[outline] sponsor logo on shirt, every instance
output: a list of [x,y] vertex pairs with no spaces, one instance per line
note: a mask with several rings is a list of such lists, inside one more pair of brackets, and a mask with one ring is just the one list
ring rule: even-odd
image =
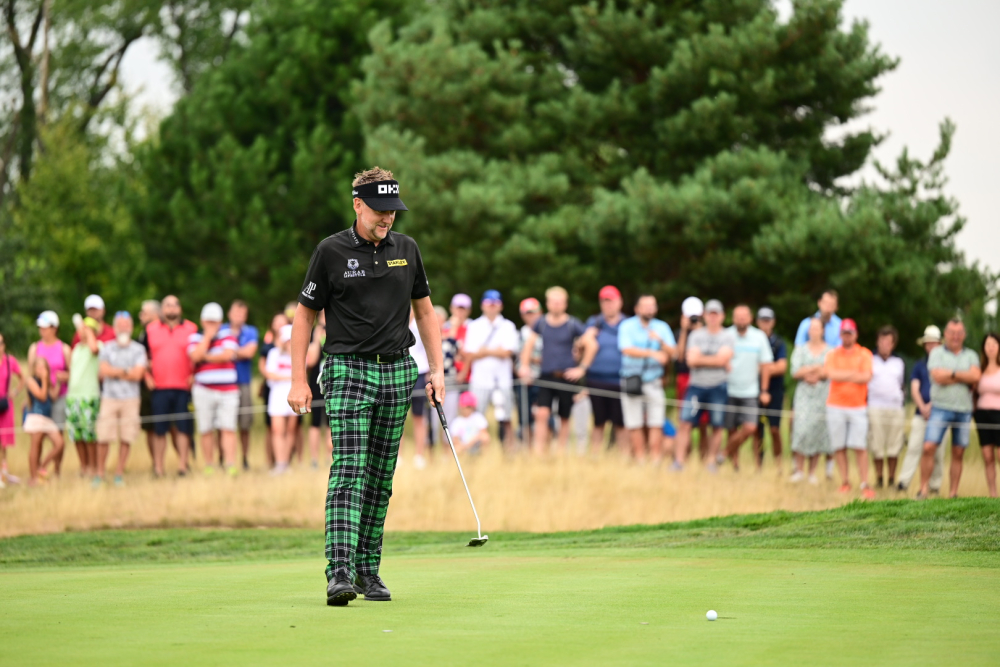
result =
[[386,262],[387,266],[391,267],[398,266],[407,266],[407,259],[399,259],[397,260],[390,260]]
[[316,289],[317,285],[313,282],[309,282],[305,289],[302,292],[303,295],[312,300],[315,298],[311,293]]
[[365,277],[365,270],[358,270],[359,264],[357,259],[352,258],[347,261],[348,271],[344,271],[344,278],[361,277]]

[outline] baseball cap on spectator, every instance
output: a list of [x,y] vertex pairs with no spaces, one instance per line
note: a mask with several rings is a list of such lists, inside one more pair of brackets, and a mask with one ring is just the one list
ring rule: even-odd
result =
[[476,396],[473,392],[469,391],[465,391],[460,394],[459,403],[460,407],[470,407],[475,408],[477,405],[477,401]]
[[622,298],[619,289],[612,285],[605,285],[599,292],[599,300],[614,300]]
[[204,305],[201,311],[200,319],[203,321],[212,322],[222,322],[224,319],[224,313],[221,305],[215,302],[211,302]]
[[472,300],[470,296],[464,293],[454,294],[451,300],[451,307],[459,307],[468,309],[472,309]]
[[694,296],[692,296],[685,299],[682,303],[682,314],[686,317],[700,316],[704,314],[704,305],[701,299]]
[[857,326],[854,320],[849,318],[846,318],[841,321],[840,331],[845,332],[849,331],[850,332],[857,333]]
[[502,295],[498,290],[490,289],[485,291],[482,298],[482,302],[485,303],[489,302],[494,303],[502,303]]
[[922,337],[917,339],[917,343],[921,345],[932,342],[936,343],[940,343],[942,339],[941,329],[935,325],[928,325],[925,329]]
[[48,310],[42,312],[38,317],[36,321],[36,326],[41,327],[52,327],[59,328],[59,317],[54,311]]
[[84,305],[85,310],[94,309],[105,310],[105,303],[100,295],[92,294],[85,298]]
[[279,331],[279,343],[282,343],[286,341],[291,340],[293,325],[287,324],[281,327]]
[[763,320],[771,320],[775,319],[775,313],[772,308],[764,306],[760,308],[757,313],[757,318]]
[[704,311],[707,313],[725,313],[723,305],[719,300],[715,299],[711,299],[705,304]]
[[529,297],[522,300],[519,307],[519,311],[522,313],[531,313],[540,311],[540,303],[535,297]]

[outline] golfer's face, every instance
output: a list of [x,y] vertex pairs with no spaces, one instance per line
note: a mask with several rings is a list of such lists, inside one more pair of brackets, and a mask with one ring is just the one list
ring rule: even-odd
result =
[[380,240],[384,239],[393,224],[396,212],[394,211],[378,211],[374,210],[359,199],[354,200],[361,205],[355,209],[359,217],[359,221],[370,234],[373,237]]

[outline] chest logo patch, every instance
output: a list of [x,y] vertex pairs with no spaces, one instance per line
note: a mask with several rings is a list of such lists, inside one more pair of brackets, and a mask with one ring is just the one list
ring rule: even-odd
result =
[[357,259],[352,258],[347,261],[348,270],[344,272],[344,278],[361,277],[365,277],[365,270],[358,270],[359,262]]
[[390,260],[386,262],[387,266],[391,267],[400,266],[407,266],[407,259],[398,259],[396,260]]

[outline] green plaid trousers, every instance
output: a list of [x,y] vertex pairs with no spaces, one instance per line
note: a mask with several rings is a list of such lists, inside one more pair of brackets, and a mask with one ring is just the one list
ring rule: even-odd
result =
[[354,578],[356,574],[373,575],[379,572],[385,519],[392,490],[392,481],[404,426],[417,376],[416,363],[409,354],[395,361],[381,364],[351,355],[331,355],[324,362],[321,383],[331,430],[333,457],[328,486],[325,519],[326,536],[325,553],[328,562],[326,573],[328,582],[335,577]]

